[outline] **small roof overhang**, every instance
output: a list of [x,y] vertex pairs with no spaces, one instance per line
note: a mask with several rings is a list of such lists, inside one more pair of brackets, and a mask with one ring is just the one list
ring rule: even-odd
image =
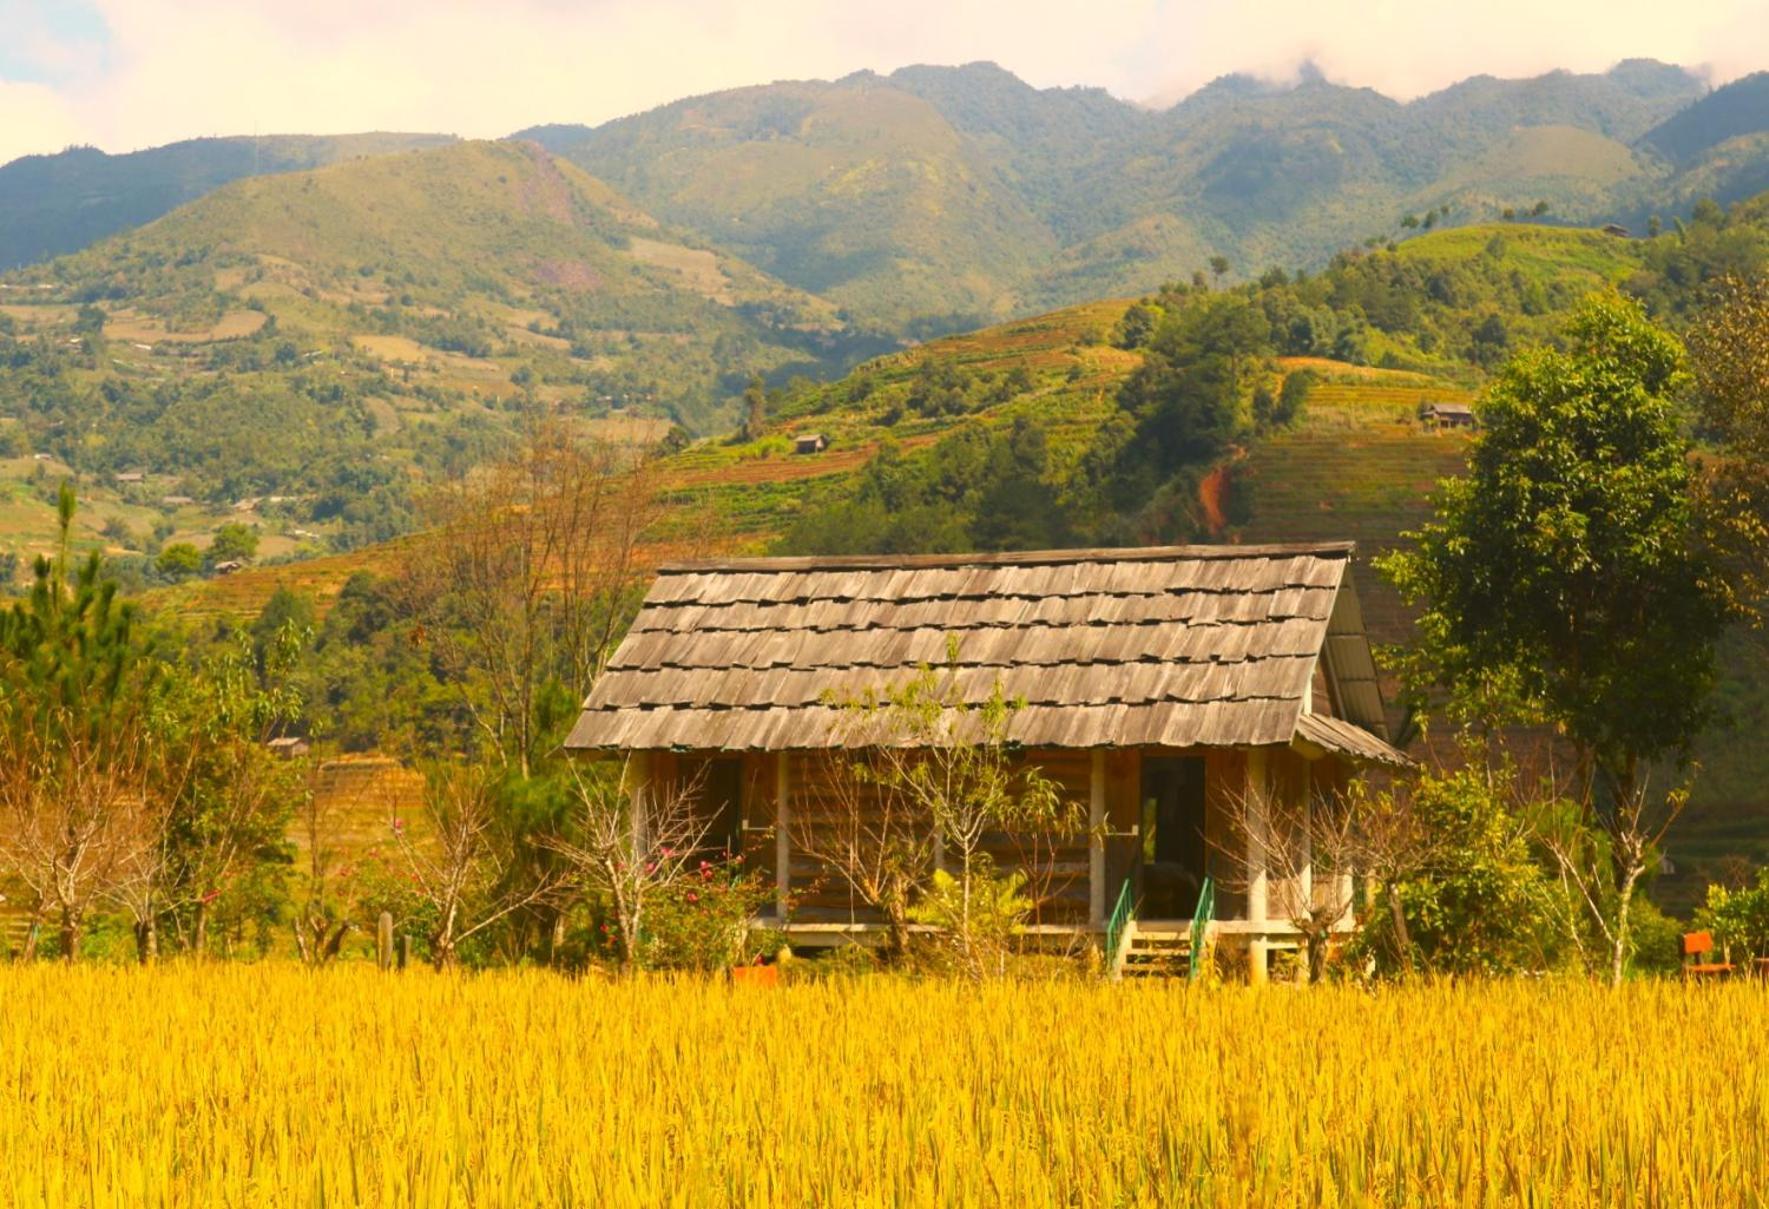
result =
[[1373,763],[1398,768],[1414,767],[1414,761],[1384,740],[1361,727],[1342,719],[1306,712],[1299,716],[1292,746],[1306,755],[1314,757],[1331,754],[1347,758],[1360,763]]

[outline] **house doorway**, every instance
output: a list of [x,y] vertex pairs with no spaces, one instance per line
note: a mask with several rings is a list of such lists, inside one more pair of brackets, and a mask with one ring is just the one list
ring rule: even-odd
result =
[[1140,916],[1145,919],[1189,919],[1194,914],[1207,867],[1205,828],[1205,760],[1200,757],[1162,757],[1143,760],[1141,782]]
[[696,817],[706,821],[707,827],[696,854],[698,859],[720,861],[741,851],[744,762],[740,757],[714,757],[684,761],[684,783],[691,787],[696,804]]

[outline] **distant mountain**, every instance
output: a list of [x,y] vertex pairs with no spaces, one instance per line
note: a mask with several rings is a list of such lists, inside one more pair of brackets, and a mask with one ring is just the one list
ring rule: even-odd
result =
[[[1769,187],[1769,84],[1759,75],[1713,91],[1684,68],[1632,59],[1598,75],[1557,72],[1518,81],[1479,75],[1408,103],[1332,82],[1307,65],[1290,85],[1226,75],[1161,111],[1131,105],[1095,88],[1036,89],[992,63],[856,73],[838,80],[783,82],[690,98],[594,127],[564,123],[530,127],[511,136],[572,162],[674,228],[840,309],[855,326],[915,339],[1092,298],[1138,293],[1227,259],[1230,280],[1275,266],[1316,268],[1343,247],[1400,237],[1405,219],[1464,225],[1546,205],[1548,222],[1636,224],[1685,212],[1704,194],[1731,201]],[[334,140],[202,140],[122,157],[81,150],[0,167],[0,266],[37,259],[158,214],[224,178],[437,141],[439,136],[356,136]]]
[[1678,166],[1688,166],[1706,153],[1734,138],[1769,132],[1769,72],[1758,72],[1721,87],[1661,123],[1644,135],[1642,143]]
[[253,175],[303,170],[358,157],[440,146],[452,141],[451,135],[375,133],[337,136],[274,136],[195,139],[123,155],[110,155],[91,147],[74,147],[55,155],[27,156],[0,166],[0,269],[11,268],[79,249],[106,236],[147,222],[230,181]]
[[1675,172],[1637,140],[1704,95],[1702,80],[1680,68],[1634,59],[1598,76],[1557,72],[1526,81],[1476,77],[1410,103],[1331,83],[1309,69],[1293,88],[1226,76],[1161,112],[1134,107],[1095,89],[1035,89],[993,64],[903,68],[886,77],[864,72],[832,82],[783,82],[695,98],[593,128],[554,126],[523,132],[621,189],[665,220],[680,223],[794,284],[837,300],[863,320],[927,331],[1112,293],[1134,292],[1198,269],[1219,253],[1243,273],[1274,264],[1316,264],[1347,243],[1393,234],[1402,215],[1446,206],[1456,222],[1489,218],[1545,200],[1553,214],[1574,221],[1605,221],[1665,183]]

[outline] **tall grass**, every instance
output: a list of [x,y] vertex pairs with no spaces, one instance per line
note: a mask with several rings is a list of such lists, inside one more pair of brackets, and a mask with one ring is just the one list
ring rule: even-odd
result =
[[154,970],[17,968],[0,971],[0,1205],[976,1205],[1751,1204],[1769,1187],[1769,996],[1752,986],[1481,984],[1365,992],[1056,983],[966,987],[883,978],[790,985],[777,991],[689,981],[575,982],[535,972],[456,977],[336,969],[316,975],[278,965]]

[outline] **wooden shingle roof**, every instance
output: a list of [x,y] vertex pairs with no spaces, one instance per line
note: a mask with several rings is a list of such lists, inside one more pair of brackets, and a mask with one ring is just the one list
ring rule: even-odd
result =
[[[569,748],[775,750],[841,746],[849,733],[839,701],[905,684],[925,666],[938,667],[946,692],[980,704],[996,689],[1024,703],[1009,720],[1011,739],[1030,746],[1237,746],[1288,743],[1295,739],[1316,666],[1329,642],[1348,638],[1341,596],[1353,546],[1337,543],[1062,551],[993,555],[753,559],[665,566],[566,741]],[[1362,731],[1380,749],[1392,751],[1377,735]]]

